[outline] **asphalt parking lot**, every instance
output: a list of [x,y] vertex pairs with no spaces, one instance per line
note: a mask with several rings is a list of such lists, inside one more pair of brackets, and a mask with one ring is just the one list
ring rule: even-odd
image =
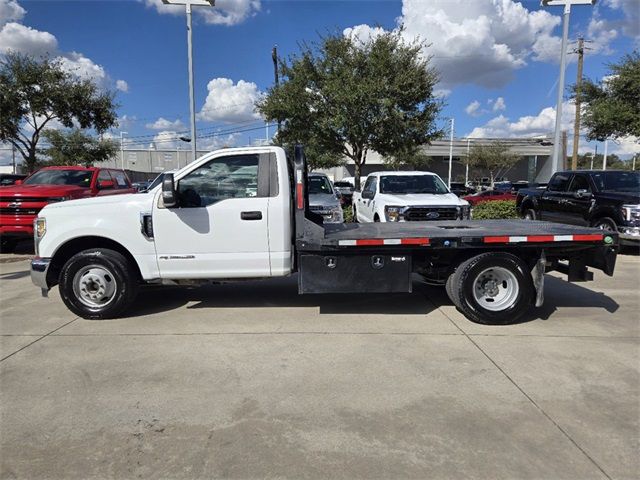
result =
[[297,296],[295,279],[211,286],[195,289],[151,289],[143,292],[130,318],[91,322],[74,317],[61,303],[56,289],[45,300],[30,282],[27,259],[0,264],[0,473],[2,478],[453,478],[638,479],[640,469],[640,256],[621,255],[613,279],[597,271],[594,283],[570,284],[547,275],[546,305],[518,325],[495,328],[473,324],[456,312],[442,290],[415,283],[415,294]]

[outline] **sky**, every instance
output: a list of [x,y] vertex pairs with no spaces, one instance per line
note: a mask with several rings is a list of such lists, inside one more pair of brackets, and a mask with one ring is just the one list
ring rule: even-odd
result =
[[[216,0],[216,7],[194,7],[193,38],[198,147],[204,149],[258,143],[274,133],[253,109],[253,104],[273,83],[272,46],[277,45],[279,56],[286,58],[299,52],[301,43],[312,43],[325,34],[357,35],[361,40],[404,25],[403,36],[409,41],[420,39],[425,43],[424,54],[431,56],[431,64],[441,73],[436,92],[445,102],[439,123],[449,129],[449,118],[455,118],[455,137],[527,137],[552,134],[555,123],[555,109],[559,68],[562,7],[541,7],[539,1],[487,0],[348,0]],[[10,51],[60,58],[65,68],[77,76],[89,77],[117,94],[119,125],[108,134],[118,139],[123,130],[127,148],[190,149],[179,137],[189,135],[189,116],[186,19],[183,6],[165,6],[161,0],[90,0],[60,1],[0,0],[0,57]],[[569,37],[572,42],[582,35],[588,42],[583,75],[597,81],[608,74],[607,64],[640,47],[640,0],[599,0],[595,7],[580,5],[572,7]],[[609,144],[609,151],[627,157],[640,151],[636,138]],[[571,132],[575,110],[566,90],[562,126]],[[570,53],[565,85],[575,84],[577,55]],[[595,145],[581,138],[580,151],[593,151]],[[8,153],[0,149],[0,164],[7,162]]]

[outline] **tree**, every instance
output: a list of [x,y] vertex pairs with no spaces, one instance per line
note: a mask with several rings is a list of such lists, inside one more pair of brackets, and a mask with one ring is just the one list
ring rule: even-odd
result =
[[[593,169],[599,170],[602,169],[603,163],[603,154],[598,154],[594,156],[590,151],[584,154],[578,155],[578,169],[582,169],[587,170],[591,169],[593,158]],[[632,160],[622,160],[615,154],[608,154],[607,159],[607,169],[612,170],[632,170]]]
[[46,58],[38,60],[28,56],[9,52],[0,64],[0,140],[12,144],[23,157],[27,171],[32,172],[37,162],[38,144],[45,130],[54,120],[69,128],[78,126],[83,129],[92,128],[100,134],[115,125],[117,119],[114,101],[114,94],[108,91],[101,91],[92,80],[79,78],[63,69],[59,61]]
[[90,136],[78,129],[74,129],[70,131],[46,130],[42,134],[51,146],[40,151],[49,158],[48,164],[57,165],[78,165],[91,166],[95,163],[103,162],[114,156],[119,146],[113,140],[100,139]]
[[587,79],[583,82],[580,95],[584,106],[583,124],[587,130],[587,139],[603,141],[607,138],[617,138],[629,136],[636,136],[640,141],[640,54],[637,50],[632,53],[625,55],[619,63],[609,64],[610,74],[597,83]]
[[388,32],[366,41],[341,35],[335,35],[322,38],[320,43],[311,47],[304,45],[300,54],[280,63],[281,83],[271,88],[255,106],[267,119],[282,122],[282,127],[277,137],[278,143],[292,145],[296,143],[309,144],[329,158],[349,158],[355,163],[355,184],[359,188],[361,167],[365,164],[367,152],[373,150],[386,157],[425,143],[441,135],[434,123],[443,103],[434,97],[433,90],[439,76],[429,65],[429,60],[421,57],[421,43],[405,44],[400,32]]
[[519,160],[519,156],[511,152],[507,144],[495,141],[487,144],[476,144],[471,147],[468,160],[470,166],[482,169],[483,170],[489,172],[491,184],[493,186],[495,177],[501,172],[513,166]]
[[384,158],[384,163],[395,170],[399,170],[404,167],[406,167],[414,170],[418,170],[426,167],[431,163],[432,158],[424,153],[419,147],[412,147],[412,148],[401,150],[396,152],[392,155]]

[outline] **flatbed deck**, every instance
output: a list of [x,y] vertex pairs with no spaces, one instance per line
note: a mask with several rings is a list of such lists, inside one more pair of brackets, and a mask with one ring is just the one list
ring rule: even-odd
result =
[[[426,239],[423,245],[443,245],[446,241],[460,243],[531,243],[584,242],[597,245],[617,243],[617,234],[592,228],[538,221],[518,220],[464,220],[456,221],[405,222],[399,223],[367,223],[325,224],[322,245],[329,247],[359,245],[365,245],[367,241],[382,241],[381,245],[395,245],[384,240],[399,241],[401,245],[410,245],[412,239],[420,246],[419,239]],[[604,237],[610,237],[609,241]]]

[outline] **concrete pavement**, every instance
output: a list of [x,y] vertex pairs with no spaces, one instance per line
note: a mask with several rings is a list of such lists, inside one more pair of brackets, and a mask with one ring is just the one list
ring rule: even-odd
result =
[[572,284],[547,276],[546,305],[517,326],[493,327],[472,324],[458,313],[441,290],[416,283],[414,295],[346,295],[296,296],[295,279],[222,285],[193,289],[147,289],[128,318],[105,321],[78,320],[63,305],[54,289],[47,300],[29,283],[27,261],[0,264],[0,474],[1,478],[329,478],[638,478],[640,471],[640,256],[622,255],[614,278],[596,272],[596,282]]

